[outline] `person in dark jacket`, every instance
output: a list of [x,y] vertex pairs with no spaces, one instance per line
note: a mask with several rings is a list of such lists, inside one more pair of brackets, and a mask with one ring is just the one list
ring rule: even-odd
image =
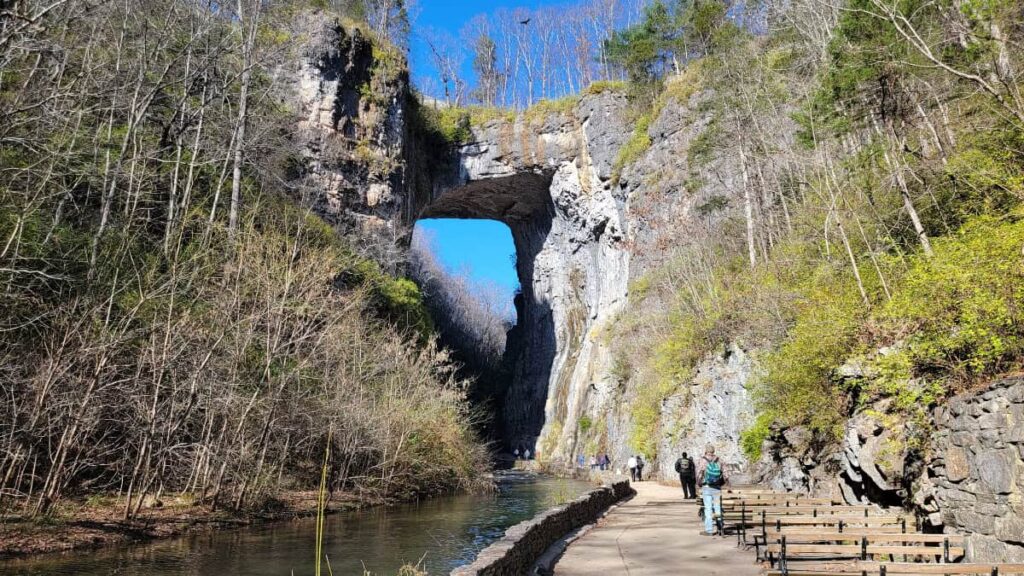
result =
[[678,475],[684,495],[685,499],[696,499],[696,473],[694,461],[686,452],[683,452],[681,457],[675,462],[675,469]]

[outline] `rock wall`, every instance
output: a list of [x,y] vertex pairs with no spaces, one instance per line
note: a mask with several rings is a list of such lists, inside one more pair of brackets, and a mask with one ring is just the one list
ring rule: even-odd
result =
[[[633,134],[626,96],[608,91],[584,96],[569,112],[525,113],[512,120],[495,120],[473,129],[471,141],[457,152],[458,176],[435,190],[431,199],[419,212],[420,217],[453,216],[497,219],[509,224],[516,244],[522,293],[517,302],[519,324],[509,336],[507,357],[513,378],[500,410],[508,449],[528,448],[550,462],[571,463],[595,450],[588,442],[587,428],[602,427],[601,450],[610,453],[614,468],[621,468],[630,454],[630,397],[636,391],[623,387],[606,333],[626,310],[630,281],[660,261],[665,251],[659,230],[666,226],[694,228],[694,243],[713,231],[712,223],[694,218],[693,207],[713,196],[734,196],[738,174],[726,156],[712,160],[726,178],[705,183],[699,190],[686,189],[692,167],[686,150],[708,128],[707,93],[687,94],[669,99],[647,132],[652,144],[635,163],[618,167],[620,151]],[[740,433],[750,424],[752,405],[745,385],[754,371],[752,360],[740,346],[731,346],[704,360],[692,382],[685,383],[661,407],[659,454],[649,469],[671,477],[673,463],[682,451],[700,452],[707,443],[716,445],[735,476],[747,478],[749,465],[737,447]]]
[[887,506],[901,506],[907,503],[911,484],[919,470],[913,458],[905,449],[906,423],[887,416],[888,401],[880,401],[862,408],[846,421],[841,443],[829,438],[816,437],[801,426],[777,431],[762,447],[763,459],[758,463],[755,478],[759,482],[780,490],[799,491],[840,499],[850,504],[872,503]]
[[968,532],[968,558],[982,562],[1024,562],[1024,378],[1016,377],[996,382],[985,391],[956,397],[935,411],[934,419],[937,429],[925,472],[914,492],[915,503],[926,516],[926,523],[949,532]]
[[635,493],[627,481],[621,481],[592,491],[565,505],[554,508],[508,529],[503,538],[481,551],[473,563],[452,571],[452,576],[522,576],[528,574],[540,557],[557,541],[578,528],[595,521],[613,504]]
[[754,422],[753,406],[746,386],[756,369],[753,359],[739,346],[732,344],[720,354],[705,359],[697,368],[694,378],[661,405],[661,435],[658,452],[664,456],[657,461],[658,470],[662,478],[675,478],[674,461],[685,451],[697,459],[707,444],[716,446],[716,453],[725,465],[731,481],[745,483],[751,480],[751,470],[747,459],[740,449],[740,434]]

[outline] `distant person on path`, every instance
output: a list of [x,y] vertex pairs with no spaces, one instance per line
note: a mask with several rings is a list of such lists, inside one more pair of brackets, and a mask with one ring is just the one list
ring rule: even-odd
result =
[[577,460],[577,467],[580,468],[584,468],[585,466],[585,457],[582,453],[578,455]]
[[630,473],[630,477],[631,481],[636,482],[637,480],[637,466],[638,464],[636,456],[630,456],[627,462],[627,466]]
[[605,453],[600,457],[601,463],[601,470],[608,470],[610,467],[610,459],[607,453]]
[[696,490],[695,486],[696,478],[696,474],[695,465],[693,459],[689,457],[687,453],[683,452],[681,457],[675,462],[675,470],[679,476],[680,481],[685,499],[696,499]]
[[590,462],[590,466],[591,470],[596,470],[599,466],[599,460],[598,456],[594,455],[595,456],[591,456]]
[[642,483],[643,479],[643,470],[645,463],[641,455],[636,455],[637,465],[637,481]]
[[530,460],[531,458],[531,453],[529,449],[527,447],[524,452],[524,459],[526,460]]
[[518,448],[518,447],[514,449],[513,454],[515,459],[518,460],[519,458],[520,452]]
[[713,515],[722,515],[721,504],[721,488],[727,481],[722,464],[716,455],[714,446],[708,444],[700,464],[698,474],[698,483],[701,487],[701,491],[704,507],[704,535],[713,535]]

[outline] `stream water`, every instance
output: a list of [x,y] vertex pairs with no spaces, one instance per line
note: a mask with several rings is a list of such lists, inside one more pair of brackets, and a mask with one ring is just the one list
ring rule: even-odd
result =
[[[327,516],[324,547],[335,575],[363,575],[364,568],[375,575],[394,575],[403,563],[420,563],[432,575],[447,575],[453,568],[471,562],[479,551],[503,535],[505,529],[565,499],[575,497],[592,488],[588,483],[513,472],[498,474],[498,492],[493,495],[460,495],[430,499],[417,503]],[[218,531],[150,543],[0,562],[0,575],[97,576],[103,575],[188,576],[305,576],[314,574],[315,518]]]

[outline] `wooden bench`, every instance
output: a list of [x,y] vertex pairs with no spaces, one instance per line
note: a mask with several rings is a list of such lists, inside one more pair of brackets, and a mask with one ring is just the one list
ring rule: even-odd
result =
[[777,560],[781,568],[794,569],[791,563],[797,561],[835,559],[880,560],[880,556],[888,556],[889,561],[895,560],[895,556],[900,556],[901,561],[906,562],[908,557],[948,563],[964,558],[965,553],[963,536],[936,534],[878,534],[855,536],[838,532],[824,533],[781,534],[777,539],[768,541],[765,550],[767,560],[774,566]]
[[720,500],[724,503],[736,503],[745,502],[749,505],[790,505],[798,503],[812,505],[826,505],[841,504],[829,498],[821,498],[798,495],[757,496],[755,495],[722,495]]
[[856,537],[878,534],[907,534],[906,516],[888,514],[870,515],[866,517],[857,515],[852,517],[843,515],[796,516],[778,515],[771,517],[766,514],[758,519],[755,524],[741,523],[740,528],[742,543],[747,541],[746,528],[759,528],[758,532],[754,533],[752,539],[758,559],[761,559],[760,548],[768,542],[775,541],[782,535],[792,534],[796,535],[834,532]]
[[889,563],[855,561],[851,562],[830,562],[802,565],[796,569],[773,569],[766,572],[766,576],[829,576],[835,574],[856,574],[864,576],[911,575],[917,576],[940,575],[973,575],[996,576],[1011,574],[1024,574],[1024,564],[955,563],[950,564]]

